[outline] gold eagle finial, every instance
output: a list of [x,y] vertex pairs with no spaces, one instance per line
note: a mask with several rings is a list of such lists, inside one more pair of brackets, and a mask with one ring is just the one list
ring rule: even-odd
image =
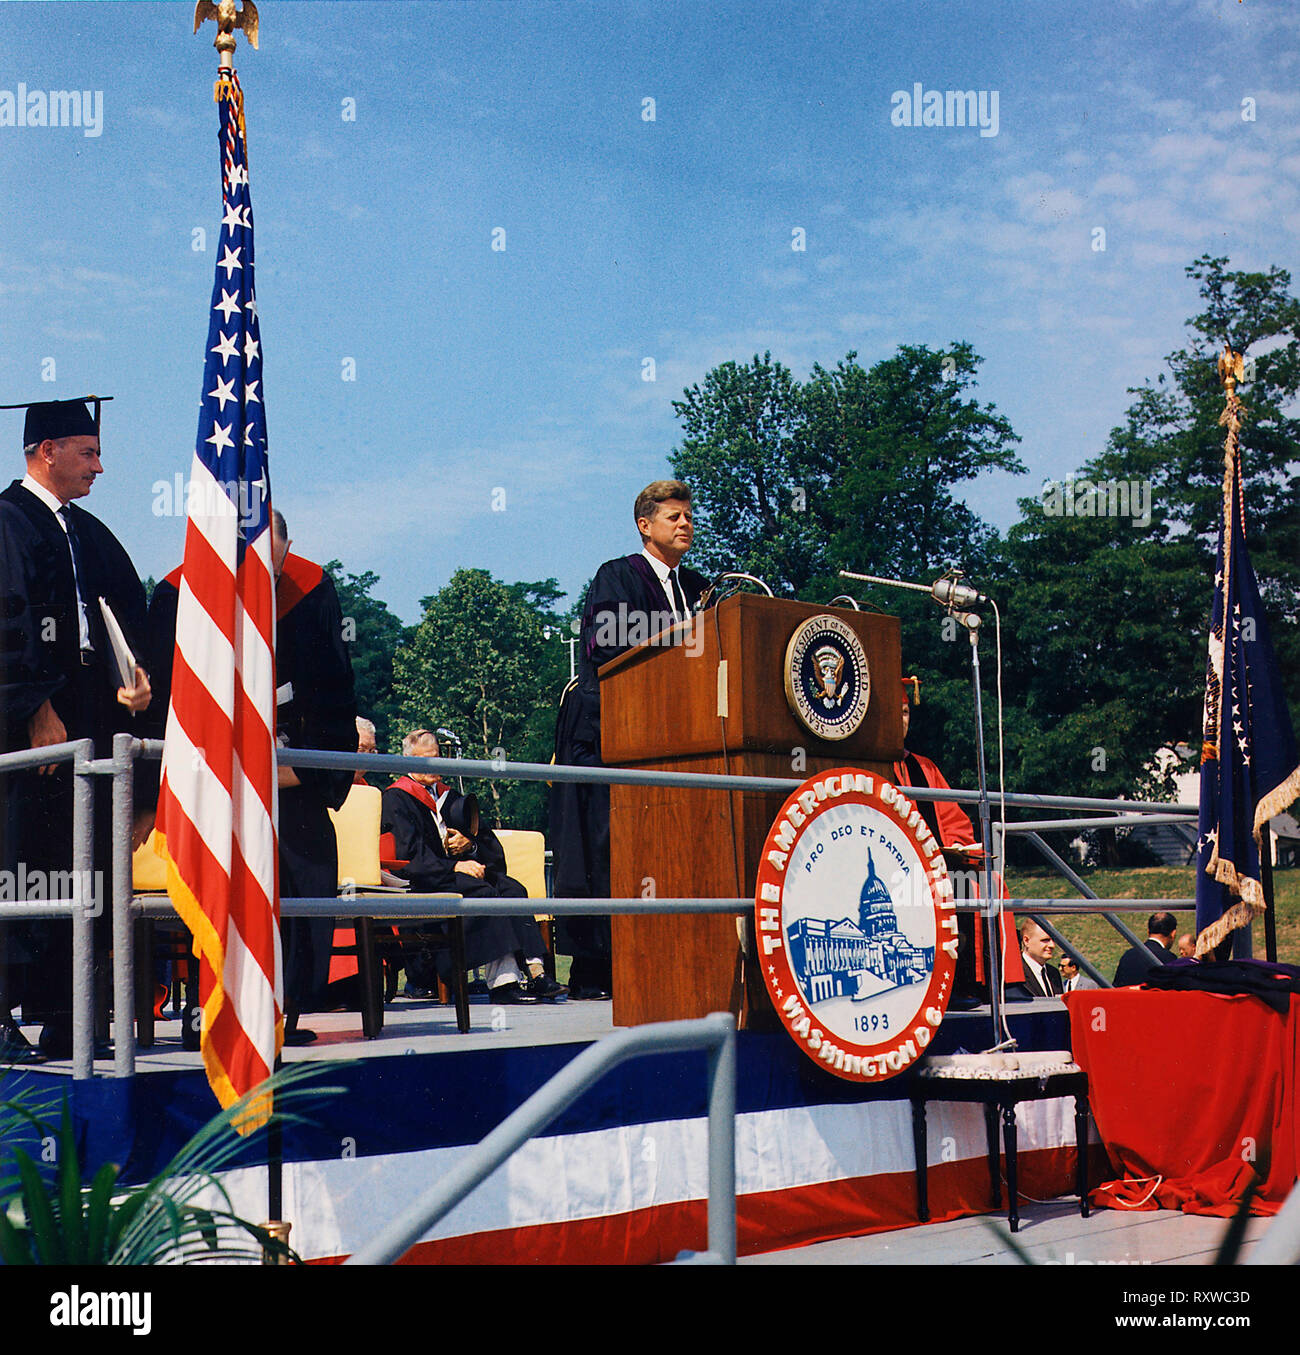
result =
[[213,46],[225,56],[235,51],[234,29],[242,30],[253,48],[258,49],[258,12],[251,0],[243,0],[242,8],[236,9],[235,0],[198,0],[196,5],[194,33],[198,32],[203,22],[209,19],[214,19],[219,30]]

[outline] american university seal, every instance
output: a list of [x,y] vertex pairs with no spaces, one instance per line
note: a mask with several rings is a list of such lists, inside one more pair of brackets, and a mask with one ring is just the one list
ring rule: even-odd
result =
[[834,742],[847,738],[857,731],[866,715],[870,697],[870,676],[866,652],[859,637],[844,621],[828,613],[808,618],[796,629],[787,646],[784,668],[785,688],[788,704],[801,723],[817,737]]
[[840,1077],[863,1082],[886,1080],[919,1060],[943,1019],[953,986],[958,936],[955,899],[938,839],[931,833],[915,803],[891,783],[857,769],[841,768],[811,776],[786,802],[767,835],[757,881],[755,921],[759,960],[775,1008],[786,1029],[809,1056]]

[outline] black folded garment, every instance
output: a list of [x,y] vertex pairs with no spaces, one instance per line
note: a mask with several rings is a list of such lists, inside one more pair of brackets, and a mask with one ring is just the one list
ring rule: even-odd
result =
[[1287,1013],[1290,993],[1300,993],[1300,967],[1282,963],[1248,959],[1240,959],[1223,962],[1201,962],[1193,960],[1177,960],[1155,967],[1145,978],[1143,986],[1168,991],[1202,991],[1226,994],[1256,995],[1281,1014]]

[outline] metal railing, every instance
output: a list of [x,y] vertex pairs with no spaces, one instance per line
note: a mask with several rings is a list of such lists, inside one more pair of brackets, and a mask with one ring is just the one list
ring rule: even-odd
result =
[[704,1049],[708,1054],[708,1137],[707,1252],[678,1258],[696,1263],[734,1264],[736,1259],[735,1134],[736,1031],[733,1016],[716,1012],[702,1019],[649,1024],[620,1031],[588,1047],[517,1108],[406,1211],[344,1262],[353,1265],[392,1264],[524,1144],[546,1127],[611,1069],[627,1061],[644,1055]]
[[[160,758],[162,742],[115,735],[113,758],[94,760],[89,740],[0,755],[0,773],[67,761],[74,762],[73,866],[83,879],[92,878],[93,776],[110,776],[113,782],[112,882],[114,1011],[131,1012],[134,1006],[133,921],[136,916],[175,916],[169,901],[134,897],[132,885],[132,775],[136,757]],[[998,823],[994,864],[1000,869],[1005,834],[1020,832],[1084,897],[1074,900],[1040,898],[984,899],[959,902],[959,911],[982,913],[991,927],[1003,909],[1030,914],[1101,986],[1109,986],[1103,976],[1046,920],[1049,915],[1083,912],[1099,914],[1145,956],[1144,945],[1040,836],[1041,829],[1122,826],[1134,821],[1183,822],[1196,816],[1195,806],[1009,792],[991,799],[1010,808],[1044,811],[1086,810],[1104,817]],[[445,775],[509,780],[689,788],[698,790],[789,794],[803,783],[801,778],[743,776],[439,758],[439,770]],[[283,916],[382,917],[529,915],[535,912],[537,900],[464,900],[440,895],[344,896],[282,900]],[[93,1075],[93,920],[76,898],[68,901],[7,903],[0,907],[0,918],[70,917],[74,928],[73,1077],[85,1080]],[[568,915],[707,913],[743,916],[754,906],[751,898],[549,898],[546,911]],[[428,758],[284,748],[276,751],[280,765],[399,774],[427,769]],[[119,1019],[115,1024],[113,1077],[131,1077],[135,1070],[134,1023]],[[907,787],[913,800],[979,804],[977,791]],[[1125,912],[1153,906],[1174,911],[1195,907],[1192,899],[1123,900]]]

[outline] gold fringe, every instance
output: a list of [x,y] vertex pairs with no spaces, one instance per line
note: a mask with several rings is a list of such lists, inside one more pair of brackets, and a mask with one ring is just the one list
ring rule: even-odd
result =
[[1256,808],[1254,823],[1254,834],[1257,842],[1262,842],[1262,827],[1268,820],[1286,810],[1300,795],[1300,765],[1286,779],[1261,799]]
[[1199,959],[1212,951],[1235,930],[1249,925],[1256,913],[1248,904],[1239,902],[1224,912],[1221,917],[1202,931],[1197,937],[1195,951],[1195,958]]

